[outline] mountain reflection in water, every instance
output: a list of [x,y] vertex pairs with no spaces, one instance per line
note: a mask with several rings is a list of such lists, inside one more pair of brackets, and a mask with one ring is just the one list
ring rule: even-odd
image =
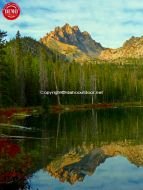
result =
[[[3,126],[0,131],[2,135],[9,136],[25,136],[30,138],[11,139],[10,142],[12,142],[19,146],[22,154],[21,158],[27,154],[32,161],[28,166],[28,170],[25,171],[25,179],[31,187],[33,189],[37,189],[41,190],[48,189],[87,189],[114,189],[116,185],[116,181],[112,180],[111,184],[106,184],[106,188],[102,187],[105,181],[104,175],[111,180],[117,175],[118,177],[118,187],[115,189],[131,189],[133,187],[139,190],[143,188],[143,183],[141,183],[140,176],[143,175],[143,126],[143,108],[127,108],[125,109],[118,109],[92,110],[82,112],[78,112],[59,114],[47,114],[37,117],[29,117],[23,120],[14,120],[12,124],[29,127],[32,130],[22,130],[11,128],[7,129]],[[122,168],[122,159],[124,167],[123,176],[125,171],[127,176],[124,177],[119,175],[120,171],[114,171],[114,177],[112,174],[112,167],[109,172],[108,163],[112,164],[114,159],[117,163],[119,162],[118,168]],[[1,168],[3,168],[4,161],[1,156],[0,162]],[[18,172],[19,167],[15,165],[15,172]],[[7,167],[7,172],[14,168],[10,167]],[[21,165],[20,155],[16,159],[18,159]],[[10,158],[12,166],[14,160]],[[92,182],[94,176],[95,183]],[[127,177],[128,181],[124,181]],[[41,169],[43,169],[44,175],[43,174]],[[38,176],[38,179],[34,176]]]
[[143,166],[143,145],[137,145],[133,146],[131,145],[127,145],[123,143],[114,144],[106,145],[100,148],[95,149],[89,153],[84,155],[83,154],[79,155],[79,153],[74,151],[72,151],[65,155],[61,158],[56,159],[47,166],[47,171],[53,176],[57,178],[62,182],[68,181],[70,184],[74,184],[78,181],[83,181],[85,176],[87,175],[91,176],[96,170],[96,169],[100,164],[104,163],[107,158],[114,157],[120,155],[124,156],[125,157],[132,163],[137,166]]

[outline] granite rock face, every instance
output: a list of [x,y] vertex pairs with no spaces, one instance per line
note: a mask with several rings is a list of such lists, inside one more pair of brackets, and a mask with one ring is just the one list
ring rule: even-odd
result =
[[[62,27],[56,27],[54,31],[52,31],[42,38],[41,37],[41,42],[48,46],[49,47],[56,50],[56,51],[61,52],[66,55],[72,54],[73,58],[73,59],[79,57],[85,58],[98,57],[100,54],[103,49],[104,51],[104,49],[101,45],[101,44],[92,39],[92,38],[88,32],[81,32],[78,26],[73,26],[73,27],[68,24],[66,24]],[[64,51],[61,50],[65,49],[64,50]]]

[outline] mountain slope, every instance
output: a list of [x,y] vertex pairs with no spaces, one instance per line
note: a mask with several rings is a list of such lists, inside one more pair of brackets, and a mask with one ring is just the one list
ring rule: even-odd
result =
[[[26,55],[30,55],[34,57],[39,57],[40,55],[40,51],[42,50],[48,58],[52,60],[54,63],[55,59],[57,59],[61,61],[67,60],[66,59],[66,57],[62,54],[59,52],[60,53],[54,52],[49,48],[43,44],[30,37],[22,37],[24,38],[20,38],[20,40],[23,56]],[[16,48],[16,39],[14,39],[8,42],[7,43],[7,54],[10,50],[11,52],[12,50],[13,56],[15,51],[14,49]]]
[[139,58],[143,57],[143,37],[131,37],[130,39],[125,42],[121,48],[113,49],[108,48],[108,49],[102,51],[99,57],[101,59],[108,60],[112,60],[120,58]]
[[82,60],[87,60],[93,57],[95,57],[99,56],[99,55],[104,48],[101,45],[101,44],[93,40],[88,32],[81,32],[77,25],[72,27],[68,24],[66,24],[62,27],[56,27],[54,31],[51,32],[39,40],[43,43],[50,48],[62,53],[62,54],[66,55],[69,59]]
[[44,40],[43,43],[45,44],[52,50],[53,50],[63,55],[63,56],[67,56],[65,57],[70,61],[74,60],[78,61],[82,61],[89,60],[89,57],[79,49],[75,46],[60,42],[61,41],[55,41],[55,40],[51,38],[52,39],[48,39],[48,42],[44,43]]

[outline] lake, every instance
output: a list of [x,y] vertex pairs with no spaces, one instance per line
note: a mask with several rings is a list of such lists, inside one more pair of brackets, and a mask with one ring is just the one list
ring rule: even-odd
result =
[[25,118],[14,118],[6,122],[12,126],[0,126],[0,132],[1,136],[0,143],[0,186],[2,190],[10,189],[53,190],[109,190],[142,190],[143,188],[143,108],[139,107],[130,108],[123,108],[95,109],[75,112],[55,113],[45,113],[39,116],[29,116]]

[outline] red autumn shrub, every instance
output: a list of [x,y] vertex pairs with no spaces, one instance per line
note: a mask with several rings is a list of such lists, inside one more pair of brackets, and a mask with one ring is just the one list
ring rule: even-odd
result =
[[25,154],[21,149],[20,146],[7,139],[0,139],[0,184],[6,184],[21,180],[26,180],[26,176],[28,175],[30,168],[31,170],[32,161],[30,156]]
[[6,157],[4,156],[14,157],[21,152],[20,148],[17,144],[13,144],[10,140],[6,139],[0,139],[0,157]]

